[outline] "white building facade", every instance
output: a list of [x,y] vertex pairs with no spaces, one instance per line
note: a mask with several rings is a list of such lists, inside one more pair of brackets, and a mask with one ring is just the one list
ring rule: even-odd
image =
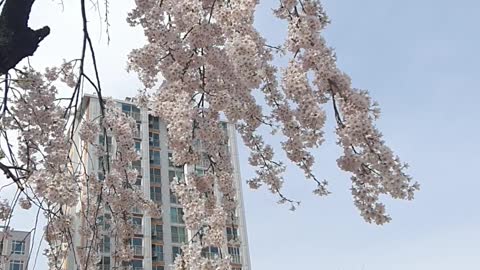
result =
[[28,263],[30,247],[31,236],[30,232],[21,231],[17,231],[13,229],[6,227],[0,226],[0,269],[5,270],[24,270],[28,269]]
[[[180,253],[182,243],[188,241],[192,233],[185,229],[182,207],[170,190],[170,182],[175,177],[181,178],[194,168],[176,167],[170,161],[171,153],[168,148],[166,126],[161,120],[148,114],[146,110],[140,109],[130,100],[115,100],[122,111],[136,119],[137,127],[135,134],[135,147],[142,158],[133,165],[139,172],[139,177],[136,185],[144,191],[144,195],[161,205],[162,213],[162,218],[153,218],[138,210],[132,210],[132,220],[136,227],[136,232],[131,242],[135,257],[128,269],[137,270],[161,270],[170,269],[176,254]],[[234,126],[225,123],[224,127],[229,139],[228,146],[235,176],[238,206],[233,224],[226,224],[225,231],[227,239],[234,239],[223,249],[229,253],[233,270],[251,270],[242,193],[240,172],[235,132]],[[82,100],[80,121],[96,119],[100,114],[100,107],[97,97],[92,95],[85,95]],[[114,248],[106,234],[101,248],[103,259],[99,269],[110,270],[110,255]],[[102,174],[100,160],[92,155],[95,151],[90,151],[90,158],[85,167],[88,174]],[[203,256],[216,256],[220,254],[219,250],[214,247],[204,251]],[[76,269],[70,257],[66,269],[71,270]],[[77,145],[83,144],[76,135]],[[195,166],[195,170],[200,170],[201,166]],[[81,243],[77,235],[75,241]],[[115,143],[113,139],[113,148]]]

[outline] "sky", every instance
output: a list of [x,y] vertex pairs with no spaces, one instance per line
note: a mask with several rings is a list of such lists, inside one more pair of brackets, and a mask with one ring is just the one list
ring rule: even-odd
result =
[[[335,144],[333,121],[326,126],[326,143],[316,152],[316,175],[329,181],[332,194],[325,199],[312,195],[313,183],[306,181],[296,168],[287,170],[284,193],[303,202],[296,212],[289,211],[287,207],[276,204],[276,198],[264,190],[251,191],[245,185],[244,195],[252,269],[393,270],[423,270],[480,269],[480,182],[478,170],[480,164],[480,110],[477,104],[480,99],[480,56],[478,52],[480,45],[480,2],[473,0],[448,1],[444,0],[366,0],[362,1],[324,0],[324,6],[332,22],[325,34],[327,41],[337,52],[338,66],[351,76],[355,87],[369,90],[373,98],[379,102],[383,113],[377,124],[389,146],[406,162],[412,165],[408,172],[422,185],[414,200],[406,202],[386,199],[387,208],[393,219],[390,224],[379,226],[365,223],[352,203],[349,175],[340,171],[335,164],[341,150]],[[129,27],[124,20],[134,1],[110,1],[110,43],[106,44],[105,24],[100,28],[95,9],[91,8],[90,25],[97,54],[104,94],[120,98],[135,95],[140,84],[135,74],[126,72],[127,52],[145,43],[141,31]],[[64,59],[78,57],[81,44],[80,12],[76,4],[65,1],[63,7],[58,0],[37,0],[32,11],[30,26],[50,25],[52,31],[29,62],[36,68],[58,64]],[[256,15],[256,25],[271,45],[281,44],[286,28],[271,17],[271,10],[278,2],[263,0]],[[254,175],[247,163],[248,154],[245,148],[239,145],[242,176],[245,180]],[[29,229],[26,215],[19,212],[11,224],[17,229]],[[45,261],[40,259],[37,269],[43,269]]]

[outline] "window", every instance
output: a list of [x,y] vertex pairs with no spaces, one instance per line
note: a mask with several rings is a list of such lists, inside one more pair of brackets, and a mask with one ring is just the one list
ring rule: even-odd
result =
[[140,186],[141,186],[142,182],[142,180],[141,176],[137,176],[137,178],[135,184],[135,185]]
[[110,270],[110,257],[102,257],[101,261],[99,263],[99,269],[102,270]]
[[17,260],[12,260],[11,262],[10,260],[10,265],[9,270],[24,270],[24,265],[23,261]]
[[137,152],[138,153],[142,152],[141,151],[141,142],[139,141],[135,141],[135,149]]
[[150,194],[151,200],[155,201],[156,202],[161,202],[161,187],[156,186],[152,186],[151,188],[150,186]]
[[154,117],[149,115],[149,128],[157,130],[159,130],[159,119],[158,117]]
[[106,165],[105,162],[105,157],[103,156],[99,156],[98,159],[98,168],[99,170],[103,170],[105,168],[104,165]]
[[143,243],[142,238],[132,238],[131,243],[134,255],[135,256],[143,256]]
[[240,252],[238,247],[228,247],[228,254],[229,254],[231,258],[231,262],[237,264],[241,264],[240,253]]
[[134,233],[137,234],[142,234],[142,218],[138,217],[133,217],[132,220],[132,224],[134,228]]
[[132,260],[130,263],[132,267],[132,270],[143,270],[143,261],[141,260]]
[[176,255],[181,255],[182,253],[182,252],[181,248],[176,246],[172,246],[172,250],[173,258],[174,259],[178,256]]
[[195,174],[198,176],[204,176],[205,174],[205,170],[196,168],[195,170]]
[[[99,145],[101,145],[105,146],[105,139],[104,135],[99,135],[99,139],[98,141]],[[107,136],[107,144],[110,151],[112,148],[112,138],[111,136]]]
[[183,216],[184,215],[183,210],[182,208],[172,207],[170,208],[170,212],[171,222],[174,223],[184,223]]
[[141,138],[141,123],[137,123],[136,125],[136,129],[134,130],[133,135],[136,138]]
[[104,235],[101,240],[100,247],[100,252],[105,253],[109,253],[110,251],[110,237],[105,235]]
[[150,164],[155,165],[160,165],[160,151],[156,150],[150,150]]
[[171,226],[172,240],[172,242],[175,243],[182,243],[186,242],[186,232],[184,227]]
[[163,246],[159,245],[152,245],[152,258],[153,262],[159,262],[164,260],[163,257]]
[[127,104],[122,104],[122,111],[127,115],[133,117],[136,121],[140,121],[140,109],[133,105]]
[[152,270],[164,270],[164,266],[152,266]]
[[160,147],[160,138],[158,133],[149,132],[149,145],[152,147]]
[[172,190],[170,190],[170,203],[179,204],[179,202],[178,198],[177,198]]
[[[152,224],[151,227],[152,240],[156,241],[160,241],[163,240],[163,226],[162,224]],[[152,223],[153,223],[153,219],[152,218]]]
[[219,249],[216,247],[205,247],[207,248],[203,248],[201,254],[203,257],[211,259],[215,259],[215,258],[219,257]]
[[161,183],[161,170],[157,168],[151,168],[150,171],[150,182],[155,183]]
[[227,235],[227,239],[228,241],[233,240],[237,240],[238,238],[238,229],[236,228],[231,227],[227,227],[226,230]]
[[26,242],[22,241],[13,240],[12,243],[12,253],[15,254],[25,254],[25,243]]
[[103,229],[106,230],[110,229],[111,219],[111,215],[109,214],[105,214],[102,216],[98,216],[97,221],[98,226]]
[[184,179],[184,175],[183,171],[178,171],[170,170],[169,173],[169,181],[172,182],[173,182],[176,177],[177,179],[175,180],[179,181],[182,181]]

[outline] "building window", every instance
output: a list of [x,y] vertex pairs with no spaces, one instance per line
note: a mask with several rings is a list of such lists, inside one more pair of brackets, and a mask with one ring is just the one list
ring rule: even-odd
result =
[[23,261],[19,260],[12,260],[11,262],[10,260],[10,265],[9,270],[24,270],[24,265]]
[[137,121],[141,121],[140,113],[140,109],[137,107],[133,105],[127,104],[122,104],[122,111],[127,115],[133,118]]
[[136,152],[140,154],[141,152],[141,142],[139,141],[135,141],[135,150],[138,151]]
[[99,264],[99,269],[102,270],[110,270],[110,257],[102,257],[102,258]]
[[150,171],[150,182],[155,183],[161,183],[161,170],[157,168],[151,168]]
[[12,243],[12,253],[15,254],[25,254],[25,243],[26,242],[22,241],[13,240]]
[[228,253],[230,256],[232,264],[233,263],[237,264],[241,264],[240,253],[239,248],[237,247],[228,247]]
[[142,182],[142,180],[141,176],[137,176],[137,178],[135,184],[137,186],[141,186]]
[[152,266],[152,270],[164,270],[164,266]]
[[141,137],[141,123],[137,123],[136,126],[136,128],[133,133],[134,138],[137,138],[141,139],[142,135]]
[[170,203],[179,204],[179,200],[178,199],[172,190],[170,190]]
[[[161,224],[152,224],[151,226],[152,240],[157,241],[162,241],[163,239],[163,225]],[[153,218],[152,221],[153,223]]]
[[101,240],[100,247],[100,252],[105,253],[109,253],[110,251],[110,237],[105,235],[104,235]]
[[134,256],[143,256],[143,242],[142,238],[132,238],[131,243],[131,245],[133,250]]
[[131,264],[132,268],[132,270],[143,270],[143,261],[141,260],[132,260],[130,264]]
[[195,171],[196,176],[204,176],[205,174],[205,170],[196,168]]
[[172,250],[173,260],[176,260],[174,259],[178,256],[176,255],[181,255],[182,253],[182,251],[180,247],[176,246],[172,246]]
[[161,202],[161,187],[156,186],[152,186],[151,188],[150,186],[150,194],[151,200],[155,201],[156,202]]
[[163,255],[163,246],[159,245],[152,245],[152,261],[155,262],[160,262],[164,260]]
[[142,175],[142,171],[141,160],[134,160],[136,161],[132,161],[132,168],[136,170],[137,170],[138,175],[142,176],[140,175]]
[[216,247],[205,247],[207,248],[203,248],[201,254],[204,257],[210,259],[214,259],[219,257],[219,249]]
[[227,227],[226,230],[227,235],[227,239],[228,241],[233,240],[237,240],[238,238],[238,229],[233,227]]
[[158,117],[150,116],[149,114],[149,128],[152,129],[159,130],[159,119]]
[[[99,139],[98,141],[99,145],[101,145],[105,146],[105,136],[103,135],[99,135]],[[112,147],[112,138],[111,136],[107,136],[107,144],[110,151],[111,151]]]
[[170,208],[170,212],[171,222],[174,223],[179,223],[183,224],[184,222],[183,217],[184,215],[183,210],[182,208],[172,207]]
[[176,179],[178,181],[183,181],[184,177],[184,173],[183,171],[179,171],[169,170],[169,181],[172,182]]
[[155,147],[159,148],[160,146],[160,135],[157,133],[149,132],[149,144],[151,147]]
[[136,234],[141,234],[143,233],[142,228],[142,218],[140,217],[132,217],[132,219],[131,220],[135,235]]
[[186,242],[186,234],[185,227],[181,227],[173,226],[171,227],[172,241],[174,243],[182,243]]
[[160,151],[156,150],[150,150],[150,164],[155,165],[160,165]]
[[97,223],[100,228],[101,229],[105,230],[109,230],[110,229],[111,219],[111,215],[107,213],[102,216],[98,216],[97,219]]

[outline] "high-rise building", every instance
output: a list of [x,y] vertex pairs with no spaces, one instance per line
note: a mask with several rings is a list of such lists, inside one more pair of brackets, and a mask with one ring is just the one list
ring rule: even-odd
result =
[[0,226],[0,269],[11,270],[26,270],[28,265],[29,254],[30,246],[30,240],[31,236],[30,232],[20,231],[15,230],[8,227]]
[[[130,99],[123,100],[114,100],[121,110],[135,119],[137,128],[134,134],[135,140],[135,147],[142,158],[131,165],[139,171],[139,177],[136,185],[144,191],[144,195],[161,205],[162,213],[161,218],[153,218],[137,209],[132,210],[132,220],[135,225],[135,235],[130,242],[135,256],[127,269],[140,270],[159,270],[170,269],[176,255],[181,252],[180,246],[194,233],[186,230],[183,219],[183,209],[170,189],[170,182],[175,177],[181,178],[194,169],[186,166],[178,167],[171,162],[172,153],[168,150],[166,125],[159,118],[149,115],[146,110],[138,108]],[[236,239],[223,248],[230,255],[232,270],[251,270],[243,203],[235,131],[232,125],[225,123],[224,128],[228,138],[228,148],[234,171],[236,185],[238,206],[235,212],[236,217],[231,225],[225,224],[225,234],[228,240]],[[97,97],[93,95],[84,95],[81,104],[81,113],[78,124],[85,120],[97,119],[100,114],[100,105]],[[105,233],[101,249],[102,255],[102,262],[99,269],[106,270],[111,269],[110,261],[113,248],[109,236]],[[102,174],[101,165],[102,160],[94,156],[94,151],[90,151],[90,157],[85,167],[88,174]],[[203,256],[220,256],[220,250],[214,246],[202,252]],[[67,264],[67,270],[75,269],[72,257]],[[202,165],[200,164],[194,168],[201,173]],[[82,145],[78,135],[76,135],[77,144]],[[116,143],[107,137],[107,144]],[[81,239],[76,235],[75,242],[81,243]]]

